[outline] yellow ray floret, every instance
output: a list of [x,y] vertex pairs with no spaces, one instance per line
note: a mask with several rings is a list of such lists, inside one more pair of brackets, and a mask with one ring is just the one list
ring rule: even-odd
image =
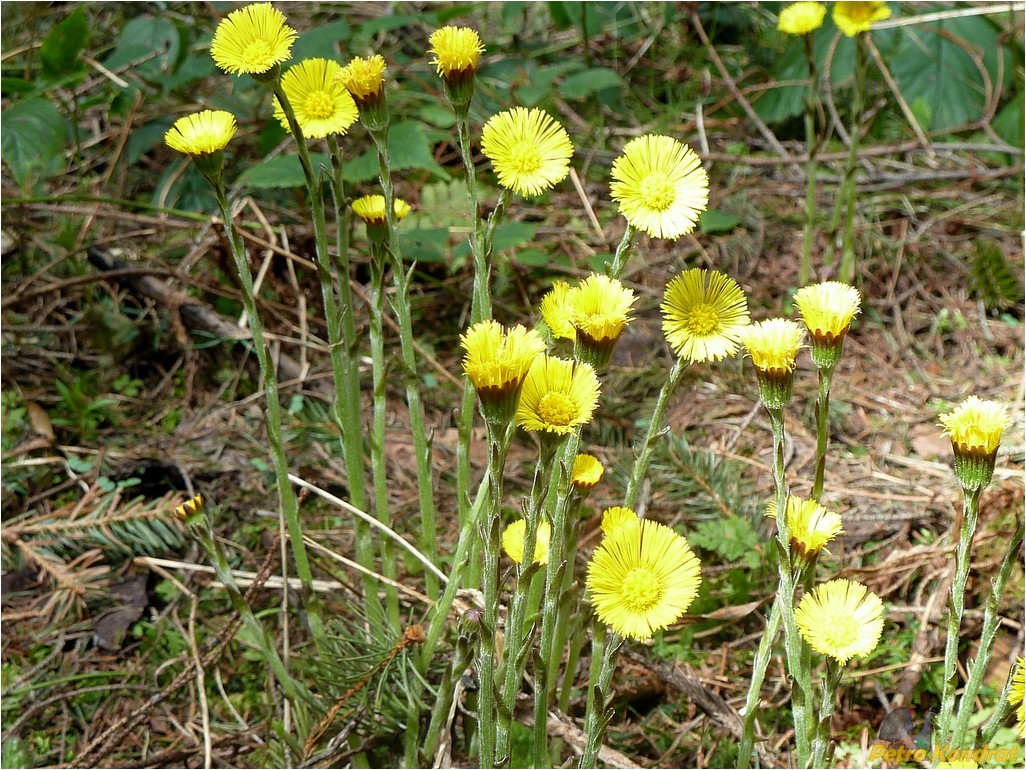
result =
[[571,477],[571,482],[578,490],[589,490],[598,484],[604,474],[604,467],[597,457],[585,453],[580,453],[575,457]]
[[[526,536],[526,520],[521,518],[508,525],[503,532],[501,540],[503,549],[512,561],[519,564],[523,562]],[[551,535],[551,526],[548,521],[543,521],[538,524],[533,558],[533,562],[544,565],[548,563]]]
[[444,77],[476,70],[480,56],[485,50],[477,31],[467,27],[446,26],[434,31],[429,38],[431,46],[429,51],[434,57],[432,61],[436,66],[438,75]]
[[174,150],[190,155],[207,155],[222,150],[236,133],[236,122],[233,114],[223,111],[205,110],[178,119],[165,135],[165,143]]
[[482,152],[492,163],[501,186],[525,197],[533,197],[552,187],[567,177],[573,146],[565,129],[542,110],[518,107],[498,114],[488,120],[482,129],[481,144]]
[[795,293],[794,302],[811,335],[816,339],[833,340],[846,333],[855,315],[859,314],[861,307],[861,296],[853,286],[840,282],[832,281],[805,286]]
[[[828,542],[843,532],[842,518],[839,514],[829,511],[816,501],[790,496],[788,500],[787,508],[788,514],[787,519],[788,533],[792,543],[797,543],[803,554],[812,554],[823,550],[826,554],[825,546]],[[767,516],[776,517],[776,504],[772,501],[767,508]]]
[[586,582],[588,595],[598,619],[622,636],[643,639],[650,637],[654,631],[664,629],[681,617],[696,597],[701,583],[700,564],[684,537],[662,524],[646,520],[635,526],[622,526],[606,537],[595,551],[588,565]]
[[535,359],[524,383],[516,414],[516,423],[526,430],[540,431],[558,435],[569,435],[578,427],[590,421],[598,402],[600,387],[594,369],[588,364],[575,362],[543,354]]
[[465,351],[463,362],[464,371],[479,393],[506,392],[519,388],[535,360],[545,348],[545,343],[537,332],[518,325],[507,331],[495,320],[486,320],[471,326],[461,338],[461,344]]
[[[355,200],[351,204],[353,212],[363,221],[369,224],[381,226],[387,223],[385,201],[384,195],[368,195]],[[396,221],[400,221],[410,213],[411,209],[410,205],[401,199],[393,198],[393,208]]]
[[574,340],[576,336],[576,332],[571,321],[571,309],[567,301],[571,287],[567,282],[555,280],[550,291],[543,296],[540,305],[540,309],[542,317],[552,334],[554,338]]
[[864,658],[876,648],[882,632],[884,620],[884,610],[881,600],[860,583],[844,579],[836,579],[820,585],[804,596],[795,612],[795,621],[799,632],[813,650],[836,660],[842,665],[853,657]]
[[746,296],[737,283],[723,273],[695,268],[686,271],[672,279],[667,286],[662,307],[663,319],[662,328],[669,343],[679,357],[691,363],[722,359],[735,354],[740,349],[740,331],[751,323]]
[[261,74],[289,59],[292,45],[297,36],[296,31],[287,25],[285,15],[268,3],[246,6],[231,13],[219,23],[211,42],[211,55],[216,65],[225,72],[238,75],[247,74]]
[[1009,425],[1008,412],[1004,405],[994,401],[981,399],[975,396],[970,396],[952,411],[941,415],[939,420],[955,446],[960,450],[982,455],[989,455],[995,452],[999,445],[1004,431]]
[[378,54],[366,58],[360,57],[355,57],[340,71],[338,76],[341,83],[350,93],[358,104],[363,104],[369,99],[376,98],[381,92],[383,88],[383,78],[386,65],[384,58]]
[[777,318],[758,322],[747,327],[741,332],[741,341],[745,346],[755,366],[761,371],[778,372],[794,371],[797,354],[802,342],[802,328],[795,322],[787,319]]
[[[342,67],[336,62],[320,58],[305,59],[288,69],[282,78],[281,85],[292,108],[303,135],[308,138],[319,139],[331,134],[343,135],[359,116],[358,110],[352,96],[339,80]],[[291,129],[279,100],[274,98],[274,116],[287,131]]]
[[634,510],[626,507],[615,506],[605,509],[602,514],[601,527],[604,536],[608,537],[619,531],[624,526],[637,526],[641,521]]
[[781,11],[778,20],[777,29],[785,34],[796,35],[805,35],[817,29],[822,25],[826,12],[826,6],[818,2],[797,2],[787,6]]
[[891,12],[887,4],[883,2],[835,2],[833,8],[833,19],[840,32],[849,37],[853,37],[872,28],[873,23],[887,19],[891,16]]
[[625,287],[616,279],[603,275],[594,273],[568,292],[566,300],[570,313],[570,321],[575,330],[586,338],[598,343],[614,342],[618,339],[627,323],[631,320],[630,311],[636,299],[633,290]]

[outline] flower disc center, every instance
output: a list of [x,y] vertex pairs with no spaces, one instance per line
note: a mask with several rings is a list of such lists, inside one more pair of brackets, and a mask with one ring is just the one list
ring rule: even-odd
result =
[[541,168],[542,162],[542,156],[537,146],[529,142],[523,141],[516,144],[511,148],[509,160],[511,165],[518,173],[525,174],[532,174],[537,172]]
[[697,305],[690,309],[687,318],[687,326],[690,331],[696,335],[701,336],[710,336],[714,334],[719,327],[719,317],[714,307],[705,303]]
[[623,602],[632,610],[638,612],[645,612],[660,600],[661,590],[658,578],[653,572],[648,569],[640,567],[635,567],[629,571],[623,580],[622,586]]
[[248,67],[253,68],[257,68],[263,66],[269,68],[268,62],[273,61],[273,52],[271,46],[264,40],[259,39],[251,42],[247,45],[241,57]]
[[569,425],[577,414],[577,409],[573,401],[565,393],[550,391],[541,398],[538,407],[538,413],[542,421],[550,425],[561,426]]
[[666,175],[660,172],[654,172],[645,177],[640,184],[640,192],[645,205],[650,209],[661,212],[671,207],[676,197],[675,188]]
[[326,91],[318,90],[310,93],[307,97],[305,106],[308,117],[318,120],[325,120],[331,117],[334,113],[334,101],[330,95]]

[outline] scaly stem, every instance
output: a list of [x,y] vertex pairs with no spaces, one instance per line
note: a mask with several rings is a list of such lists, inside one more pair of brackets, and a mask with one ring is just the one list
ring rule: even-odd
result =
[[952,748],[961,748],[968,728],[969,720],[991,656],[992,647],[1000,618],[1000,600],[1013,567],[1023,564],[1018,552],[1024,537],[1024,520],[1020,519],[1015,532],[1010,541],[997,575],[993,581],[991,593],[986,606],[977,655],[970,667],[968,679],[959,703],[955,728],[951,742]]
[[824,482],[826,454],[828,447],[829,419],[829,400],[833,369],[821,368],[818,371],[818,384],[819,390],[816,410],[817,442],[816,465],[814,482],[811,494],[811,499],[818,502],[821,498]]
[[614,278],[619,279],[629,260],[633,253],[637,235],[637,231],[628,223],[625,228],[623,236],[615,252],[613,261],[607,268],[607,276]]
[[[389,249],[393,262],[393,279],[396,289],[396,296],[393,305],[400,331],[400,342],[417,473],[421,525],[420,548],[432,563],[438,563],[433,485],[430,450],[419,386],[409,295],[409,277],[402,261],[393,194],[386,129],[370,132],[377,150],[380,180],[385,201],[385,211],[389,235]],[[437,596],[439,586],[437,577],[428,570],[424,575],[427,596]]]
[[282,514],[285,518],[297,574],[304,589],[311,631],[316,643],[323,644],[324,637],[318,602],[312,590],[312,574],[304,543],[298,510],[298,501],[293,487],[288,478],[288,463],[286,458],[283,438],[276,369],[263,335],[263,330],[255,299],[252,277],[242,238],[235,225],[223,185],[218,181],[211,180],[242,286],[242,297],[264,383],[266,405],[265,423]]
[[948,632],[945,649],[942,702],[937,724],[937,744],[942,746],[951,742],[951,719],[954,707],[960,630],[964,609],[965,589],[970,566],[970,555],[978,517],[979,503],[982,489],[964,491],[963,517],[958,546],[956,550],[955,569],[949,600]]
[[[480,765],[484,768],[493,768],[496,763],[496,751],[497,711],[495,677],[497,662],[496,634],[498,629],[499,585],[499,563],[503,472],[512,431],[508,430],[500,434],[489,424],[488,496],[488,504],[484,524],[483,585],[482,589],[484,606],[478,655],[479,701]],[[530,559],[529,552],[525,551],[525,557]]]
[[665,413],[669,400],[679,383],[686,365],[681,358],[677,358],[670,372],[659,393],[647,432],[633,467],[626,491],[623,506],[629,508],[633,508],[637,501],[641,483],[647,470],[656,440],[662,432]]
[[805,137],[807,153],[806,180],[805,221],[800,269],[800,283],[803,287],[809,280],[811,273],[811,255],[816,223],[816,188],[817,166],[815,157],[818,145],[818,138],[815,127],[816,103],[818,80],[811,35],[807,34],[803,36],[810,80],[808,92],[805,99]]
[[832,762],[833,746],[830,740],[832,719],[836,692],[844,669],[833,660],[827,657],[827,668],[822,681],[822,698],[813,739],[811,767],[830,767]]
[[611,693],[610,689],[612,677],[615,672],[617,655],[623,640],[617,633],[609,631],[602,657],[602,667],[598,676],[598,680],[589,699],[584,728],[587,742],[578,766],[581,769],[596,767],[597,757],[601,746],[609,716],[606,711]]
[[[372,292],[369,329],[372,367],[373,399],[371,442],[371,457],[376,517],[387,526],[391,526],[389,511],[388,480],[385,449],[386,435],[386,372],[384,351],[383,322],[385,303],[385,290],[384,275],[387,257],[384,243],[371,243],[371,272]],[[381,568],[384,576],[394,582],[397,577],[397,569],[394,542],[385,536],[381,541]],[[397,590],[390,584],[386,584],[386,599],[389,622],[392,628],[401,628]]]
[[[541,438],[541,453],[536,467],[532,490],[525,518],[524,555],[516,570],[517,578],[507,617],[504,650],[504,682],[498,720],[496,746],[496,760],[500,765],[508,763],[511,726],[517,698],[526,665],[528,636],[525,620],[528,614],[532,580],[539,566],[533,559],[537,538],[537,531],[544,514],[543,508],[553,473],[554,462],[562,443],[551,438]],[[553,525],[551,537],[556,540],[561,537]]]
[[432,714],[421,754],[424,766],[432,767],[443,727],[449,723],[454,700],[456,683],[467,668],[473,656],[474,641],[469,635],[461,635],[457,642],[455,654],[450,660],[449,664],[438,687],[438,697],[432,709]]
[[855,270],[854,235],[854,225],[856,206],[856,187],[855,174],[858,148],[861,130],[861,119],[865,97],[866,65],[866,45],[863,38],[866,33],[861,33],[855,38],[856,57],[854,74],[855,82],[853,101],[853,115],[850,136],[849,154],[845,169],[844,190],[846,209],[841,260],[837,279],[848,284],[853,282]]
[[738,751],[738,769],[749,768],[754,742],[754,728],[759,709],[762,684],[770,661],[773,645],[780,628],[781,616],[779,604],[780,598],[779,593],[772,606],[765,631],[761,639],[753,664],[752,676],[746,700],[743,730]]

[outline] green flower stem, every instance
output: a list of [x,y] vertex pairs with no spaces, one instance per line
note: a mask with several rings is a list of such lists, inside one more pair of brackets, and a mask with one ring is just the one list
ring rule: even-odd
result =
[[617,633],[609,631],[602,657],[602,665],[597,682],[593,688],[593,696],[589,698],[584,727],[587,742],[578,765],[581,769],[595,767],[607,724],[611,715],[606,710],[610,700],[612,676],[615,672],[617,656],[623,640]]
[[778,598],[784,630],[786,655],[789,672],[796,686],[792,686],[792,709],[799,766],[806,767],[810,756],[810,742],[812,690],[810,674],[802,652],[803,641],[798,633],[794,615],[794,602],[798,577],[791,558],[787,514],[788,491],[784,469],[784,448],[785,444],[784,409],[766,409],[770,416],[773,438],[774,464],[773,469],[776,495],[778,538],[778,573],[779,577]]
[[811,256],[816,224],[816,195],[817,165],[815,157],[818,146],[818,137],[815,126],[818,79],[811,35],[806,33],[803,38],[809,73],[809,88],[805,100],[805,138],[807,151],[806,180],[805,221],[800,269],[800,283],[803,287],[809,280],[811,273]]
[[640,490],[641,483],[647,470],[656,440],[662,431],[665,414],[669,399],[679,384],[685,367],[682,358],[677,358],[670,372],[659,393],[650,423],[646,435],[634,464],[625,495],[623,506],[631,509],[635,506]]
[[[386,526],[391,526],[389,511],[389,481],[387,471],[385,448],[386,436],[386,371],[384,351],[383,322],[385,303],[385,285],[384,276],[387,256],[385,244],[381,243],[371,243],[371,265],[372,300],[369,307],[370,315],[369,331],[372,366],[372,384],[373,402],[371,440],[370,444],[376,517]],[[398,576],[394,544],[391,538],[381,538],[381,568],[384,576],[394,582]],[[389,622],[392,628],[401,628],[397,589],[391,584],[386,584],[386,600]]]
[[743,728],[738,755],[738,769],[749,768],[754,744],[754,729],[761,698],[761,689],[772,654],[772,648],[780,628],[781,612],[779,605],[780,598],[779,593],[772,606],[765,631],[761,639],[753,664],[752,676],[746,700]]
[[265,423],[282,513],[285,518],[297,574],[304,589],[310,628],[315,642],[320,644],[324,637],[319,604],[312,590],[312,573],[305,547],[295,491],[288,477],[288,465],[284,446],[276,369],[263,335],[263,329],[256,303],[251,272],[242,239],[235,225],[223,185],[220,180],[210,179],[229,240],[242,287],[242,298],[264,384],[266,405]]
[[836,693],[843,671],[843,667],[831,659],[827,657],[827,668],[822,681],[822,697],[813,739],[812,754],[811,767],[832,767],[833,744],[830,739],[831,735],[831,727]]
[[457,641],[455,655],[451,658],[438,688],[438,696],[432,709],[432,713],[421,754],[423,766],[432,767],[441,736],[441,731],[448,722],[453,703],[456,682],[467,668],[473,656],[474,641],[469,635],[461,634]]
[[585,624],[581,620],[587,616],[587,611],[581,604],[579,595],[575,594],[571,596],[572,604],[568,605],[574,610],[568,613],[568,626],[573,624],[574,626],[568,649],[566,666],[557,699],[557,703],[561,712],[568,713],[580,655],[587,637]]
[[1010,668],[1003,688],[991,714],[977,735],[973,748],[979,748],[984,746],[993,745],[993,741],[997,731],[1005,726],[1007,721],[1013,712],[1013,708],[1009,702],[1009,697],[1016,668],[1015,664]]
[[[537,532],[544,513],[543,509],[553,474],[553,467],[563,441],[544,436],[541,440],[541,452],[536,468],[530,499],[527,507],[523,559],[516,569],[517,578],[508,612],[504,648],[504,682],[498,720],[496,744],[496,762],[506,764],[509,758],[511,724],[529,652],[528,646],[530,641],[526,620],[532,608],[528,606],[533,578],[539,567],[533,558],[537,540]],[[561,537],[553,526],[551,536],[555,540]]]
[[858,148],[861,129],[861,117],[865,100],[866,80],[866,46],[863,36],[869,33],[860,33],[855,40],[856,57],[854,73],[855,84],[852,109],[853,113],[849,153],[845,168],[844,185],[844,195],[846,208],[841,260],[838,273],[838,280],[845,283],[853,283],[855,268],[854,237],[854,224],[856,205],[856,183],[855,176]]
[[[482,768],[493,768],[496,762],[497,712],[495,677],[498,660],[496,645],[496,634],[498,626],[499,588],[499,555],[501,544],[501,508],[504,468],[512,432],[508,429],[498,435],[495,426],[488,424],[489,457],[487,474],[488,486],[488,502],[484,525],[483,613],[478,654],[479,700],[480,763]],[[506,648],[511,649],[508,635],[505,641]]]
[[816,410],[817,442],[816,462],[814,482],[811,494],[811,499],[818,502],[821,498],[824,482],[826,456],[828,447],[829,419],[829,399],[833,373],[833,368],[819,368],[818,373],[818,386],[819,390]]
[[959,541],[956,551],[955,570],[949,600],[948,628],[945,652],[943,675],[943,690],[941,708],[937,723],[937,745],[944,745],[951,742],[951,721],[955,700],[958,653],[958,644],[964,608],[965,589],[970,566],[970,554],[977,524],[979,505],[982,489],[964,491],[963,517]]
[[471,219],[474,225],[470,240],[471,252],[474,263],[474,279],[471,310],[471,324],[492,317],[490,290],[490,249],[486,250],[484,242],[485,228],[479,214],[479,198],[477,189],[476,168],[474,163],[467,108],[456,108],[455,112],[460,151],[466,172],[466,188]]
[[991,656],[992,646],[1000,618],[1000,601],[1013,567],[1023,563],[1018,553],[1024,538],[1024,521],[1020,518],[1015,532],[1010,541],[997,575],[993,581],[991,593],[986,606],[977,655],[970,667],[969,677],[959,703],[955,728],[951,743],[953,747],[960,748],[965,738],[976,697],[979,692]]
[[200,514],[190,521],[189,530],[196,538],[208,556],[217,578],[223,585],[234,610],[238,613],[259,649],[261,654],[288,698],[297,704],[304,700],[315,706],[319,706],[317,699],[305,686],[290,675],[284,662],[279,655],[269,634],[256,617],[236,582],[226,556],[217,540],[207,515]]
[[[406,390],[416,462],[421,523],[420,548],[432,563],[438,564],[438,558],[430,449],[418,381],[409,294],[409,276],[402,261],[394,204],[394,193],[391,177],[386,128],[370,131],[377,150],[380,182],[382,187],[389,235],[389,248],[393,261],[393,279],[396,289],[396,296],[393,305],[400,331],[400,344],[406,384]],[[424,576],[427,596],[437,596],[439,585],[437,577],[427,571]]]
[[633,253],[637,237],[637,230],[628,222],[621,240],[614,254],[613,262],[608,266],[607,275],[613,278],[619,279],[629,260]]

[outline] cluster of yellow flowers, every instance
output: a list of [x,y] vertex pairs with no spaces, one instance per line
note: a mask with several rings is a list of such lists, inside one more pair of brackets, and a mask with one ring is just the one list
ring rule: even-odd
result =
[[[845,36],[852,37],[870,30],[875,22],[882,21],[890,17],[891,11],[885,2],[835,2],[832,17],[836,26]],[[826,6],[819,2],[796,2],[783,9],[778,18],[777,29],[789,35],[807,35],[819,28],[822,24],[826,15]]]

